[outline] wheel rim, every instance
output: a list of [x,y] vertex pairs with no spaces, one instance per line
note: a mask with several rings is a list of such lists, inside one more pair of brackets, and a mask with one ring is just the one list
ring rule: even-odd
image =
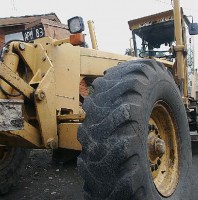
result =
[[179,147],[177,133],[176,123],[170,108],[164,101],[159,101],[154,105],[149,121],[148,147],[148,149],[151,175],[155,186],[158,191],[162,196],[167,197],[173,194],[177,186],[179,178]]
[[7,166],[10,162],[11,161],[13,152],[14,152],[14,148],[12,148],[5,146],[0,146],[0,170],[1,170]]

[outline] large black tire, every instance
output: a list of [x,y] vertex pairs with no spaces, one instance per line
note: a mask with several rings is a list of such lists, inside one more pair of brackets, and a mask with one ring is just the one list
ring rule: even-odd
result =
[[[164,200],[184,200],[189,199],[189,170],[191,166],[192,159],[189,129],[185,109],[179,91],[172,77],[163,64],[150,60],[139,60],[137,61],[130,61],[119,65],[106,71],[104,77],[98,78],[93,82],[94,93],[85,100],[83,107],[86,113],[86,118],[82,125],[79,127],[78,138],[82,146],[82,152],[78,158],[78,169],[85,182],[84,187],[85,199],[94,200]],[[162,133],[162,137],[158,135]]]
[[23,172],[27,163],[28,153],[29,155],[29,150],[27,150],[22,148],[18,148],[2,146],[0,148],[0,194],[4,194],[8,193],[12,186],[14,186],[18,180],[20,176]]

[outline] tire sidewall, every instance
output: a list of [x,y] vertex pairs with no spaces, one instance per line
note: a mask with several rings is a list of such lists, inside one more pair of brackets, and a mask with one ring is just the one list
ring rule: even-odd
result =
[[179,147],[180,155],[179,161],[180,167],[179,181],[176,189],[174,193],[170,197],[166,198],[160,195],[155,187],[154,183],[153,183],[150,171],[149,160],[148,155],[148,148],[144,148],[147,150],[146,154],[147,156],[147,168],[149,181],[147,187],[149,187],[148,191],[148,195],[149,199],[155,199],[164,200],[162,199],[176,200],[181,199],[179,200],[189,199],[189,186],[188,182],[189,174],[189,169],[191,165],[191,160],[190,141],[190,137],[187,120],[186,116],[186,112],[178,89],[176,85],[172,79],[168,74],[164,74],[156,78],[147,90],[147,94],[146,92],[144,98],[145,105],[143,105],[145,116],[145,121],[143,124],[145,125],[144,130],[146,130],[146,134],[144,136],[145,146],[147,146],[148,128],[148,122],[153,108],[155,103],[160,100],[164,101],[170,108],[173,114],[178,130],[178,141],[180,145]]
[[[165,67],[160,63],[149,60],[141,60],[137,61],[126,62],[122,65],[109,69],[104,77],[94,82],[95,93],[86,99],[83,108],[87,114],[84,122],[79,129],[78,138],[82,145],[82,152],[78,159],[78,165],[80,174],[85,181],[84,189],[86,199],[106,199],[110,200],[123,199],[146,200],[184,200],[189,199],[189,186],[188,177],[192,159],[191,155],[189,130],[187,121],[186,112],[177,86]],[[155,186],[153,180],[150,170],[150,166],[148,150],[148,126],[150,117],[154,106],[158,101],[162,101],[167,104],[178,130],[179,151],[180,171],[178,183],[177,187],[172,195],[166,198],[160,195]]]

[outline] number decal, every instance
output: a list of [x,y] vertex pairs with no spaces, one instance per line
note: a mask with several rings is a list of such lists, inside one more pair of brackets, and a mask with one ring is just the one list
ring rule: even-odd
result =
[[44,35],[44,29],[43,28],[39,28],[40,37],[43,37]]
[[22,31],[23,37],[25,42],[29,42],[34,40],[38,38],[44,37],[45,35],[44,27],[41,25],[39,26],[38,26],[31,28],[32,29]]

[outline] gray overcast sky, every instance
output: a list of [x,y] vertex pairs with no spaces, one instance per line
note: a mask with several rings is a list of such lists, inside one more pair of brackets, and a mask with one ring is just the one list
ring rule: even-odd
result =
[[[90,47],[91,47],[90,43],[88,30],[86,22],[89,20],[93,20],[95,25],[95,29],[98,42],[99,49],[101,50],[124,54],[126,48],[129,48],[129,38],[132,36],[128,28],[128,21],[137,18],[155,13],[172,9],[171,0],[104,0],[74,0],[72,1],[62,0],[7,0],[2,3],[1,2],[0,15],[1,18],[13,16],[18,16],[40,14],[46,14],[51,12],[55,12],[61,21],[63,23],[67,23],[67,19],[77,15],[83,17],[86,25],[87,40]],[[198,10],[196,0],[181,0],[181,5],[184,9],[185,14],[194,16],[194,21],[198,21]]]

